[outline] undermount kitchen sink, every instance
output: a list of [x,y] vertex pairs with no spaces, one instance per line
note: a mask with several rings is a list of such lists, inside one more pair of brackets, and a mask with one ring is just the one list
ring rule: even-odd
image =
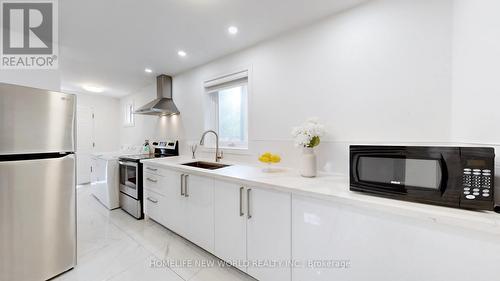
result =
[[214,170],[230,166],[230,165],[223,164],[210,162],[201,161],[198,161],[194,162],[186,163],[182,164],[182,165],[204,169]]

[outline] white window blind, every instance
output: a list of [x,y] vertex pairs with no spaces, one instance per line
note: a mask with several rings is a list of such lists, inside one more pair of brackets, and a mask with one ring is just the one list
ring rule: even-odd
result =
[[210,89],[215,89],[227,86],[231,85],[229,84],[240,82],[238,81],[243,80],[246,82],[248,79],[248,73],[247,69],[242,71],[222,76],[209,80],[205,81],[204,85],[206,90],[210,91]]

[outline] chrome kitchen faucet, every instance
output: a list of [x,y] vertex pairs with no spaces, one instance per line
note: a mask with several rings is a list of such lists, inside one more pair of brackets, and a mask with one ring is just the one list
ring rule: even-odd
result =
[[204,142],[206,134],[211,133],[212,133],[215,135],[216,139],[216,143],[215,160],[216,162],[220,162],[220,158],[221,160],[223,157],[223,153],[221,150],[219,153],[219,138],[218,133],[212,130],[208,130],[203,133],[203,134],[200,141],[200,145],[204,145]]

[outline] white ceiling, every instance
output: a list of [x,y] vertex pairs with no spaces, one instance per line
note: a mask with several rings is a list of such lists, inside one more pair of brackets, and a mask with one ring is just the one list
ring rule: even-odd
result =
[[[249,46],[283,32],[309,23],[358,4],[365,0],[146,0],[66,0],[59,1],[60,13],[60,65],[63,91],[84,92],[80,87],[85,84],[99,85],[106,89],[102,94],[116,97],[125,96],[153,82],[156,74],[163,73],[173,75]],[[226,30],[231,24],[239,27],[239,33],[235,36],[230,36]],[[185,50],[188,55],[182,58],[177,55],[179,49]],[[145,66],[154,70],[150,75],[144,72]]]

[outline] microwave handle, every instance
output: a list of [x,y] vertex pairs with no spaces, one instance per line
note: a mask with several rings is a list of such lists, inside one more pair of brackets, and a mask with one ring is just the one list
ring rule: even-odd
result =
[[441,180],[439,188],[440,191],[442,195],[446,189],[447,184],[449,179],[448,170],[445,159],[444,158],[442,154],[441,157],[439,161],[438,160],[439,167],[441,171]]

